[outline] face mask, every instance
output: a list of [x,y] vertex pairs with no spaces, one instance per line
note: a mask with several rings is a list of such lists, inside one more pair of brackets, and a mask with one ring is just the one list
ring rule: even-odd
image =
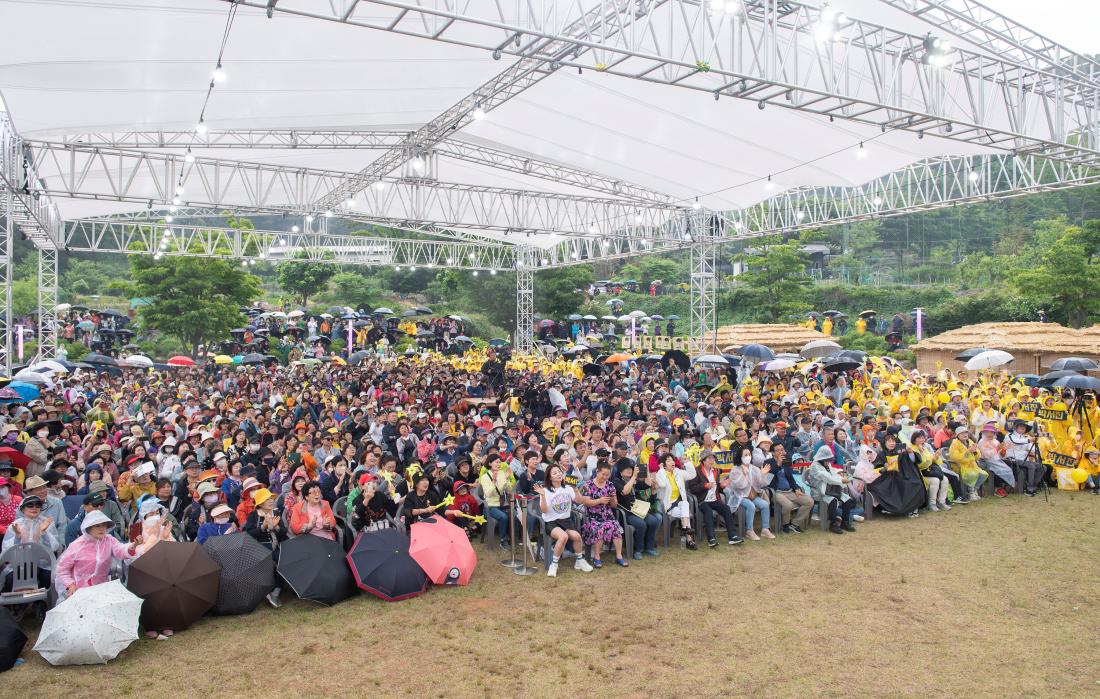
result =
[[228,523],[229,519],[228,517],[217,517],[219,518],[215,518],[214,522],[219,525],[223,525]]
[[37,437],[43,439],[47,438],[49,434],[49,430],[47,429],[43,429],[41,430],[40,430],[36,433]]
[[144,520],[150,526],[156,526],[161,520],[159,513],[158,515],[151,515]]
[[7,497],[9,493],[9,488],[7,487],[0,487],[0,497]]
[[751,455],[743,455],[741,458],[742,465],[743,464],[747,465],[751,463]]
[[211,505],[216,503],[219,497],[215,494],[209,494],[204,496],[203,497],[203,502],[208,505]]
[[4,437],[4,441],[11,443],[13,443],[16,441],[18,436],[16,432],[10,432]]

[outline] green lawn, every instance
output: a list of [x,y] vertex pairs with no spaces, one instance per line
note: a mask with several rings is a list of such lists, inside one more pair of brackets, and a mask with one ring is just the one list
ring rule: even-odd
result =
[[265,607],[246,617],[209,618],[166,642],[140,640],[108,666],[51,668],[27,647],[26,664],[2,675],[4,696],[200,696],[488,696],[576,697],[593,696],[798,696],[1072,697],[1100,695],[1100,594],[1100,497],[1053,492],[1049,505],[1041,498],[991,499],[913,520],[877,518],[843,537],[815,531],[713,551],[663,551],[660,559],[583,574],[564,564],[558,578],[517,577],[498,564],[499,554],[486,555],[469,588],[433,590],[414,600],[388,605],[366,594],[330,609],[296,601],[278,610]]

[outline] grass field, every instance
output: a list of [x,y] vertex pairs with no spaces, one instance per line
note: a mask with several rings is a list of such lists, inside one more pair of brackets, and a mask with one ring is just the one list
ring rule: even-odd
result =
[[140,640],[108,666],[51,668],[27,647],[27,663],[0,677],[3,696],[371,696],[646,696],[1075,697],[1100,695],[1100,594],[1100,497],[1052,492],[1052,499],[992,499],[911,520],[878,518],[843,536],[814,532],[709,551],[662,550],[661,558],[584,574],[564,565],[557,579],[516,577],[486,554],[470,587],[432,590],[423,597],[390,605],[365,595],[328,609],[296,601],[276,611],[266,606],[246,617],[208,618],[167,642]]

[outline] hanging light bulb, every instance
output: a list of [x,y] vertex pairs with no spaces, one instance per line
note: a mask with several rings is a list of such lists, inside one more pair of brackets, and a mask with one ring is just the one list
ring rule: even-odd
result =
[[386,182],[380,180],[376,182],[373,185],[376,190],[383,190],[386,186]]
[[471,113],[472,118],[478,121],[483,120],[486,116],[486,111],[478,103],[475,107]]
[[167,215],[165,218],[166,223],[171,223],[174,221],[174,217],[171,215]]
[[190,148],[188,148],[184,158],[186,163],[192,163],[195,161],[195,157],[192,152]]
[[696,198],[693,204],[693,209],[698,211],[701,207],[701,205],[698,199],[699,198]]
[[327,210],[323,213],[326,218],[330,218],[333,216],[333,212],[331,210]]
[[857,151],[857,158],[861,159],[865,159],[867,156],[867,150],[864,146],[864,142],[861,142]]
[[299,226],[295,225],[293,225],[291,229],[292,232],[294,233],[298,233],[300,230]]
[[283,238],[279,238],[277,242],[278,246],[285,246],[287,241]]
[[205,123],[203,118],[200,118],[199,122],[195,125],[194,129],[197,135],[205,135],[207,132],[207,127]]
[[412,167],[415,171],[420,172],[424,170],[425,164],[424,159],[420,156],[416,156],[411,163]]
[[474,270],[471,274],[475,277],[477,277],[479,274],[478,270]]
[[879,207],[882,203],[882,198],[878,196],[874,197],[873,202],[874,206]]
[[490,274],[494,276],[497,274],[497,270],[496,269],[492,269],[491,271],[490,269]]
[[641,224],[643,220],[643,216],[641,212],[640,211],[635,213],[635,223]]
[[305,219],[306,223],[312,223],[314,219],[315,218],[311,215],[307,215]]
[[181,196],[184,194],[184,189],[182,185],[178,185],[175,190],[175,194]]
[[172,203],[177,206],[181,204],[182,199],[178,196],[177,196],[173,198]]
[[226,81],[227,77],[226,73],[223,68],[221,63],[219,62],[216,67],[215,71],[213,73],[212,77],[215,83],[223,83]]
[[772,181],[772,179],[771,175],[769,175],[765,184],[766,189],[770,190],[774,189],[775,185]]
[[972,171],[968,174],[968,178],[970,182],[977,182],[979,178],[979,174],[975,171]]

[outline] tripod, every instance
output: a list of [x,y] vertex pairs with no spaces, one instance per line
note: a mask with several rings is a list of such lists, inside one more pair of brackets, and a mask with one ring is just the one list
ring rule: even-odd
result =
[[1030,432],[1035,436],[1023,461],[1033,461],[1038,464],[1043,469],[1043,473],[1039,479],[1039,486],[1043,492],[1045,503],[1050,504],[1049,493],[1049,487],[1046,476],[1045,469],[1046,469],[1039,444],[1039,438],[1038,419],[1034,418],[1028,423]]

